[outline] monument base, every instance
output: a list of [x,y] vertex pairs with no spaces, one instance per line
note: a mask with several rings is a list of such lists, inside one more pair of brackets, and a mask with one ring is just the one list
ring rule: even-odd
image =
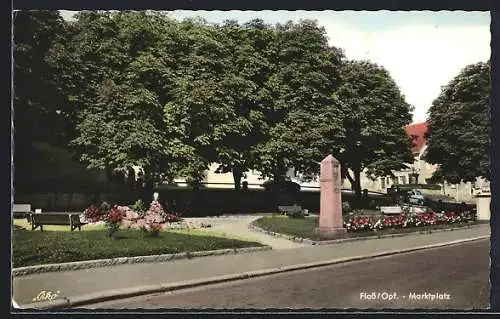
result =
[[325,238],[332,239],[338,239],[345,238],[347,234],[347,229],[345,228],[322,227],[321,227],[315,228],[315,232]]

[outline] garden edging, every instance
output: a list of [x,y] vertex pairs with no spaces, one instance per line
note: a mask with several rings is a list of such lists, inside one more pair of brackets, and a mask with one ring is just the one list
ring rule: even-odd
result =
[[12,275],[16,277],[39,273],[67,271],[103,267],[126,264],[157,262],[165,262],[182,259],[188,259],[198,257],[209,256],[226,255],[236,253],[241,253],[268,250],[273,249],[269,246],[263,246],[259,247],[253,247],[215,250],[207,251],[187,252],[181,253],[143,256],[127,257],[123,257],[73,262],[21,267],[12,269]]
[[287,239],[295,242],[308,244],[313,245],[320,245],[335,244],[355,241],[375,239],[390,238],[421,234],[428,234],[432,233],[465,229],[480,227],[485,225],[480,224],[464,226],[460,227],[446,228],[431,230],[418,231],[405,233],[395,234],[380,235],[368,236],[364,236],[348,238],[332,240],[319,241],[315,241],[311,239],[307,238],[303,238],[295,236],[269,231],[257,226],[253,222],[249,224],[249,228],[253,230],[261,232],[275,237]]

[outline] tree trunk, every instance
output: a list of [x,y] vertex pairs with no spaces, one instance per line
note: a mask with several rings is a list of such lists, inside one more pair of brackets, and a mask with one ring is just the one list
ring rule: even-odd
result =
[[232,171],[233,177],[235,190],[239,191],[241,188],[242,171],[242,170],[239,165],[235,165],[232,167]]
[[354,192],[355,193],[355,197],[353,203],[353,208],[354,208],[358,209],[360,205],[362,196],[361,186],[360,181],[360,177],[361,169],[359,168],[350,168],[353,172],[353,177],[346,169],[346,176],[349,181],[351,184],[351,188]]
[[360,168],[355,168],[354,170],[353,168],[354,178],[354,190],[356,198],[359,199],[362,197],[362,193],[360,180],[360,176],[361,172]]
[[113,178],[112,172],[109,164],[107,162],[105,167],[106,177],[106,191],[108,191],[109,193],[110,188]]
[[284,176],[286,172],[286,168],[282,162],[280,161],[277,165],[275,169],[274,180],[275,183],[278,184],[284,181]]

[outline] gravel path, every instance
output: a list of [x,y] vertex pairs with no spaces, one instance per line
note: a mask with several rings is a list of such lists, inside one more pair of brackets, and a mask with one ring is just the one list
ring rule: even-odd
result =
[[265,245],[269,245],[274,249],[286,249],[310,246],[311,245],[295,242],[282,238],[275,237],[267,234],[249,229],[248,225],[255,220],[263,216],[251,215],[253,216],[230,216],[218,217],[196,218],[185,218],[186,222],[191,222],[198,225],[202,223],[209,224],[213,226],[205,229],[205,230],[228,234],[236,237],[240,237],[259,242]]

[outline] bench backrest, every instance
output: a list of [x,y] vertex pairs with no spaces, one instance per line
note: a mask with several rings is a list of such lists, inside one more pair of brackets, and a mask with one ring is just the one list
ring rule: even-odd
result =
[[284,212],[298,212],[302,211],[302,207],[300,206],[295,205],[291,206],[278,206],[279,211]]
[[58,225],[70,225],[70,218],[71,220],[71,224],[75,225],[80,223],[79,214],[63,214],[45,213],[40,214],[30,214],[31,220],[30,222],[36,223]]
[[381,206],[380,209],[381,213],[390,215],[391,214],[400,214],[403,212],[401,207],[399,206]]
[[13,207],[13,213],[27,213],[31,212],[31,205],[29,204],[14,204]]

